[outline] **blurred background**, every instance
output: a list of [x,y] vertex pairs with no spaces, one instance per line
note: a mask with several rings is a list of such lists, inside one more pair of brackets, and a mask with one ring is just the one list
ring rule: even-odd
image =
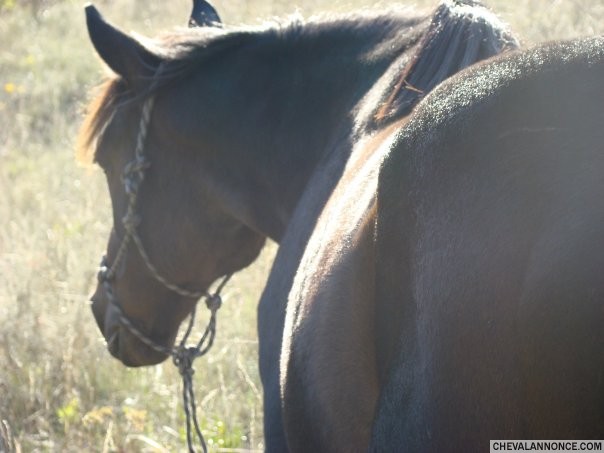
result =
[[[185,450],[184,417],[181,407],[181,380],[171,363],[145,369],[127,369],[109,356],[86,301],[95,283],[96,266],[105,246],[111,218],[108,196],[100,170],[79,166],[74,157],[74,142],[90,90],[102,81],[105,71],[90,45],[84,23],[83,2],[67,0],[0,0],[0,449],[28,452],[160,452]],[[209,355],[196,362],[195,387],[203,430],[212,451],[262,450],[262,408],[257,363],[256,306],[276,249],[271,243],[257,262],[237,276],[226,288],[216,343]],[[525,45],[547,40],[604,33],[604,0],[486,0],[487,5],[510,25]],[[190,0],[155,2],[139,0],[101,0],[95,3],[105,17],[121,28],[150,36],[187,23],[191,5]],[[389,7],[392,2],[306,0],[303,4],[282,0],[215,0],[214,4],[226,24],[257,23],[298,11],[305,17],[324,11],[345,11]],[[437,2],[423,0],[407,4],[430,10]]]

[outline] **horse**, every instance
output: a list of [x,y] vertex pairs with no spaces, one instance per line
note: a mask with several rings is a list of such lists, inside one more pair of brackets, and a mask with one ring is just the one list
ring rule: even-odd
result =
[[[302,452],[304,439],[313,439],[313,451],[484,451],[494,439],[601,439],[604,432],[604,277],[604,128],[604,39],[600,37],[542,45],[532,49],[510,52],[473,66],[444,81],[418,104],[411,114],[357,143],[349,161],[349,178],[342,178],[325,207],[304,253],[289,298],[281,362],[285,425],[289,444]],[[346,435],[365,429],[361,444],[346,444]]]
[[[374,425],[371,451],[383,451],[382,445],[406,443],[413,450],[467,447],[465,451],[481,451],[489,438],[600,439],[604,433],[604,277],[604,207],[601,200],[604,193],[604,40],[599,37],[547,45],[509,56],[471,70],[446,84],[419,108],[384,163],[379,179],[378,205],[376,294],[382,319],[389,318],[383,332],[398,331],[393,360]],[[393,252],[406,262],[395,279],[391,267]],[[385,314],[398,299],[396,314]],[[428,428],[440,435],[429,438]],[[403,190],[409,197],[404,201],[399,198]],[[415,166],[414,176],[405,171]],[[435,127],[437,134],[425,134]]]
[[[448,76],[479,59],[487,57],[517,43],[502,25],[487,14],[474,17],[481,6],[445,1],[433,16],[407,10],[328,17],[305,23],[297,21],[259,27],[200,27],[178,31],[154,40],[134,39],[104,20],[93,6],[86,7],[87,27],[94,48],[116,76],[107,81],[91,105],[78,140],[80,158],[98,163],[106,175],[113,212],[113,225],[97,288],[91,299],[93,313],[111,354],[129,367],[157,364],[171,355],[179,325],[194,309],[197,299],[205,294],[212,309],[217,310],[217,298],[207,293],[211,283],[254,262],[267,237],[294,251],[305,241],[305,231],[344,169],[354,129],[374,129],[379,122],[389,121],[394,110],[410,111],[423,95]],[[268,451],[285,451],[279,399],[279,357],[285,308],[283,299],[273,295],[291,279],[279,256],[259,307],[260,368],[265,392],[265,425]],[[385,98],[383,94],[396,91],[398,96]]]

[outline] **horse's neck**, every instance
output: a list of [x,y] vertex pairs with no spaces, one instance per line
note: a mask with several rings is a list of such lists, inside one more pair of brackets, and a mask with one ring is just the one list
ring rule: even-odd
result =
[[272,104],[270,118],[262,118],[258,120],[260,144],[249,148],[253,153],[254,164],[249,168],[248,175],[255,187],[263,187],[265,193],[253,201],[252,226],[279,242],[314,170],[353,129],[352,112],[359,101],[375,82],[400,55],[414,43],[418,34],[410,25],[410,19],[406,18],[398,25],[394,19],[387,30],[375,24],[360,26],[348,31],[325,33],[318,32],[308,37],[303,34],[293,48],[282,52],[279,66],[273,73],[274,78],[266,92],[256,97],[255,102]]

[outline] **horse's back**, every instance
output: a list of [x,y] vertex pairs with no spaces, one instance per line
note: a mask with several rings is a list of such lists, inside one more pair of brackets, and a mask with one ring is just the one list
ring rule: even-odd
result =
[[490,439],[602,438],[604,430],[604,192],[604,40],[594,39],[550,46],[511,55],[459,74],[423,101],[385,162],[379,179],[377,243],[376,320],[391,367],[374,423],[372,451],[384,451],[396,444],[410,451],[483,451]]

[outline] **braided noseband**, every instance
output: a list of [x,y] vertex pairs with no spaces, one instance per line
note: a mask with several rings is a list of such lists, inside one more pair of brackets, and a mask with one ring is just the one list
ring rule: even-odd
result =
[[[132,334],[149,348],[172,357],[173,362],[178,368],[183,380],[183,400],[187,426],[187,439],[189,451],[195,452],[192,444],[191,423],[192,419],[196,433],[204,452],[208,451],[197,420],[195,399],[192,378],[194,372],[192,365],[195,359],[207,353],[213,344],[216,331],[216,314],[222,303],[220,293],[232,275],[228,274],[222,279],[214,294],[204,291],[191,291],[171,283],[160,274],[150,259],[136,228],[142,220],[135,212],[139,189],[144,179],[145,172],[151,163],[144,157],[144,146],[155,98],[151,96],[144,103],[140,121],[134,159],[125,166],[122,179],[128,200],[126,212],[122,220],[125,232],[112,265],[108,265],[105,256],[101,262],[98,278],[104,289],[109,303],[113,305],[118,313],[121,324]],[[181,296],[196,299],[204,297],[211,314],[208,324],[202,336],[195,346],[187,346],[186,343],[193,327],[196,311],[194,307],[191,313],[187,329],[177,347],[168,347],[158,344],[138,329],[123,311],[115,294],[113,283],[116,279],[118,267],[124,259],[130,242],[134,243],[142,259],[152,276],[165,287]]]

